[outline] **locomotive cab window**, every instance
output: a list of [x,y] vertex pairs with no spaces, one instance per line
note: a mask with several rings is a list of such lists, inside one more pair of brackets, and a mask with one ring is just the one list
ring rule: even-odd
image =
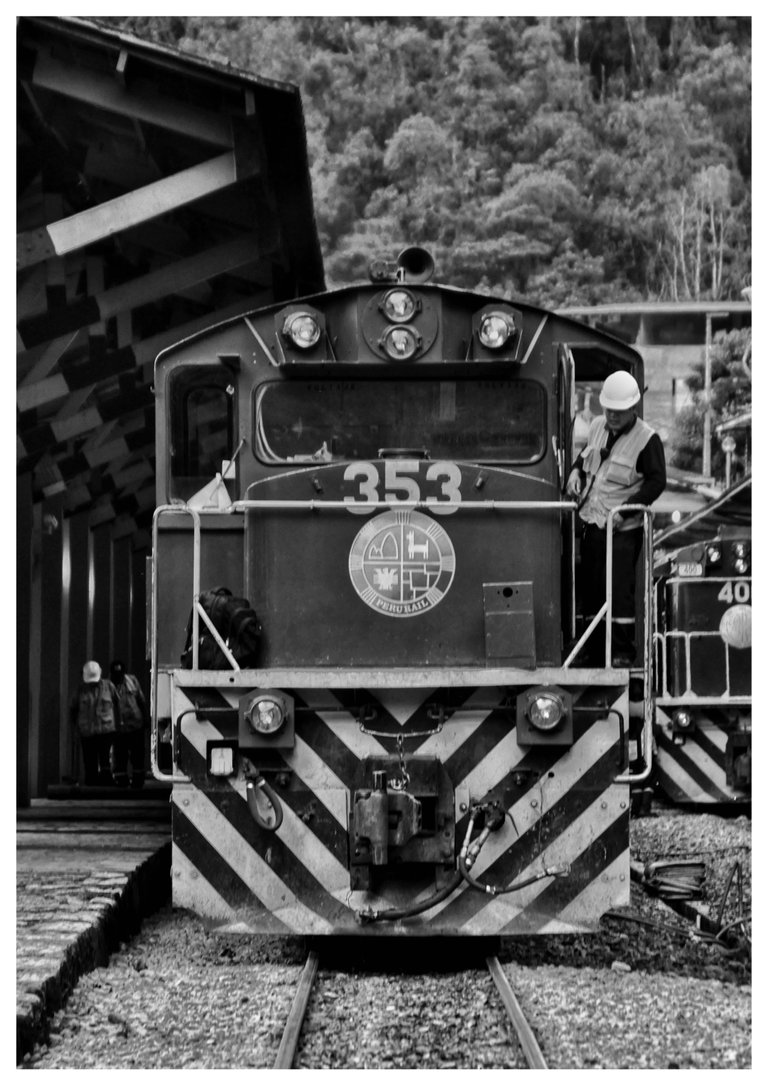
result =
[[170,491],[172,498],[187,500],[222,470],[222,464],[232,456],[235,412],[235,384],[231,374],[221,366],[197,366],[177,370],[171,377],[169,393],[171,442],[170,457],[171,484]]
[[431,459],[468,459],[482,462],[528,464],[537,461],[545,452],[547,440],[547,410],[545,388],[531,380],[307,381],[270,382],[259,390],[255,414],[257,429],[256,448],[261,459],[274,463],[302,461],[376,459],[384,449],[423,449]]

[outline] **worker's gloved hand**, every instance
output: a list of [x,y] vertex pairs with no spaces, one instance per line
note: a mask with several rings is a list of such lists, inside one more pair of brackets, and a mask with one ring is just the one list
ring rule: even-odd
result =
[[582,481],[580,472],[576,469],[574,469],[567,480],[566,489],[566,494],[571,497],[577,498],[581,495],[582,489]]

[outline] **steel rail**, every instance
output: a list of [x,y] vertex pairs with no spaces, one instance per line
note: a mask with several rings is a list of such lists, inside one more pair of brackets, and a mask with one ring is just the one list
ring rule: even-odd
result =
[[319,959],[317,952],[310,951],[304,966],[283,1033],[273,1069],[292,1069],[298,1042],[312,987],[318,967]]
[[547,1063],[531,1028],[508,980],[498,960],[495,956],[486,957],[486,963],[515,1030],[529,1068],[534,1069],[548,1069]]

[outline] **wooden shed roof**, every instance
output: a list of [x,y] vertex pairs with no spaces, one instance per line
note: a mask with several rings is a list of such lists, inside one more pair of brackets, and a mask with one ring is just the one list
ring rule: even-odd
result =
[[257,306],[324,288],[322,261],[315,223],[301,103],[297,88],[146,42],[79,18],[22,17],[18,19],[17,162],[18,472],[31,473],[34,501],[61,493],[65,515],[89,508],[93,525],[111,520],[122,535],[145,523],[154,505],[154,411],[151,390],[154,359],[161,349],[207,324]]

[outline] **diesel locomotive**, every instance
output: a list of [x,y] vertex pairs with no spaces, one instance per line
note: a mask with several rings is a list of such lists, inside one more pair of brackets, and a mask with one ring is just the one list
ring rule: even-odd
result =
[[752,608],[751,478],[746,478],[733,487],[708,511],[658,536],[659,554],[654,577],[654,758],[653,781],[658,792],[673,803],[747,808],[751,802],[752,718],[751,668]]
[[[432,258],[417,248],[371,264],[369,282],[260,308],[197,333],[160,354],[155,372],[158,502],[153,525],[150,622],[154,773],[172,784],[172,875],[174,903],[227,930],[261,933],[400,935],[506,935],[594,930],[604,911],[628,903],[630,787],[651,773],[650,673],[652,584],[649,516],[638,612],[645,662],[636,670],[611,667],[610,545],[606,605],[587,631],[581,628],[577,591],[576,505],[562,495],[573,457],[578,404],[612,372],[626,369],[643,388],[642,356],[613,336],[533,305],[432,283]],[[244,656],[204,604],[212,589],[225,587],[259,618],[256,655]],[[601,619],[605,632],[605,667],[579,667],[579,647]],[[223,654],[215,667],[201,665],[206,638]]]

